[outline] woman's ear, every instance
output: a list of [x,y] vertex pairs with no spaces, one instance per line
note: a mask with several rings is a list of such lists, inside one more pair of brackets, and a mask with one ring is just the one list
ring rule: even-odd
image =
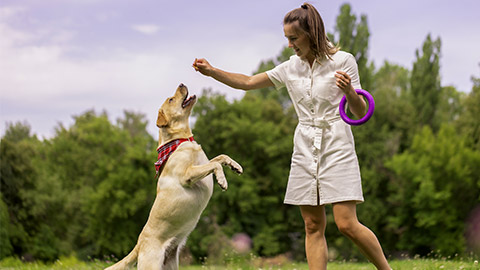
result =
[[163,111],[164,110],[159,110],[156,124],[158,128],[164,127],[168,125],[168,119],[166,115]]

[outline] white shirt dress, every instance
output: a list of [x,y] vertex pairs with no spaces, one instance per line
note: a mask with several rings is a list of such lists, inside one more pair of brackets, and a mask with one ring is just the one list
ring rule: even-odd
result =
[[351,128],[339,117],[339,104],[343,95],[342,90],[336,86],[335,72],[339,70],[344,71],[351,77],[352,86],[356,89],[361,88],[358,73],[357,63],[352,55],[342,51],[332,55],[333,61],[327,58],[314,62],[312,67],[305,61],[294,55],[289,60],[266,72],[271,81],[275,84],[277,89],[286,86],[299,119],[294,136],[294,149],[291,162],[291,168],[284,203],[295,205],[322,205],[345,201],[363,202],[360,172]]

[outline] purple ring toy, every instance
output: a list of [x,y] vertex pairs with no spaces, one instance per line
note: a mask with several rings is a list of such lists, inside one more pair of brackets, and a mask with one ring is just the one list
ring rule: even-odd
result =
[[368,110],[366,114],[363,118],[356,120],[349,119],[345,111],[346,99],[344,95],[340,102],[339,109],[340,115],[344,122],[348,123],[347,124],[356,126],[357,125],[361,125],[368,121],[372,116],[374,111],[375,105],[374,99],[370,93],[362,89],[355,89],[355,91],[359,94],[363,96],[367,99],[368,106]]

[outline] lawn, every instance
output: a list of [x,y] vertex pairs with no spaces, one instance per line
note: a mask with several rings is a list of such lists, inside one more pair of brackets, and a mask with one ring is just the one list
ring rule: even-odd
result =
[[[34,263],[24,263],[17,259],[8,258],[0,262],[0,269],[5,270],[74,270],[80,270],[103,269],[111,264],[99,261],[89,262],[82,262],[74,258],[63,258],[52,264]],[[405,260],[395,260],[391,261],[392,268],[396,270],[425,270],[436,269],[447,270],[451,269],[460,270],[479,270],[480,268],[478,261],[470,259],[446,260],[442,259],[409,259]],[[304,263],[287,263],[281,266],[264,265],[260,266],[253,262],[229,264],[225,266],[212,266],[208,265],[186,266],[181,266],[179,270],[308,270],[308,266]],[[375,268],[370,264],[364,263],[342,262],[331,262],[327,265],[329,270],[374,270]]]

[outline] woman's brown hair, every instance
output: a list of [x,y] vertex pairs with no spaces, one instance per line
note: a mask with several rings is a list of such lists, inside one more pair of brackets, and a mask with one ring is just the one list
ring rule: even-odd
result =
[[339,49],[330,42],[326,34],[324,24],[322,19],[319,13],[314,6],[308,3],[304,3],[300,8],[295,9],[291,11],[285,15],[283,23],[284,25],[292,23],[296,21],[299,23],[300,29],[306,34],[310,41],[310,45],[313,52],[316,58],[326,56],[331,60],[331,55],[335,54]]

